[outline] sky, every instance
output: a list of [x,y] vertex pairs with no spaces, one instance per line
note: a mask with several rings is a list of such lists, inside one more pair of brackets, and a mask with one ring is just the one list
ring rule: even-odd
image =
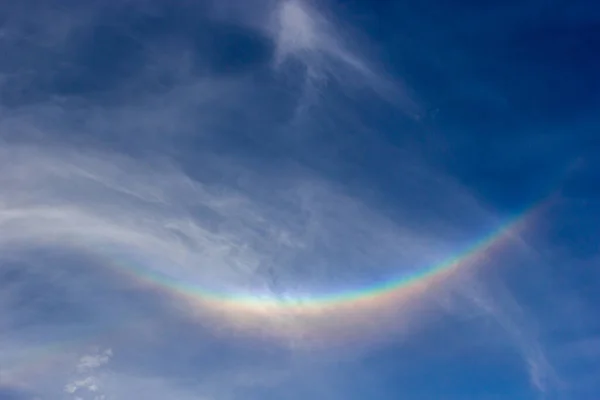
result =
[[596,238],[600,236],[600,142],[596,136],[600,125],[600,7],[591,0],[524,1],[208,0],[124,0],[118,1],[26,0],[0,3],[0,400],[117,400],[124,399],[239,400],[482,399],[600,399],[600,257]]

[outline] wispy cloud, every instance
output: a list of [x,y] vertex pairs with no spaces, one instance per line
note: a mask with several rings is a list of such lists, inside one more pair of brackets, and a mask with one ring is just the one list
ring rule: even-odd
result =
[[76,375],[72,381],[65,385],[64,389],[65,393],[73,395],[75,399],[79,399],[90,398],[94,400],[104,400],[108,397],[103,393],[101,379],[99,375],[101,373],[100,368],[107,365],[113,355],[112,349],[108,349],[92,354],[82,356],[76,367]]
[[480,290],[471,293],[467,292],[474,304],[496,321],[511,341],[523,355],[523,360],[532,385],[543,393],[556,389],[560,383],[560,379],[546,355],[546,351],[540,343],[536,325],[531,323],[531,317],[526,315],[524,311],[509,293],[497,284],[487,287],[484,292]]
[[303,99],[300,105],[300,111],[308,107],[315,106],[331,89],[332,84],[348,94],[358,91],[372,91],[389,101],[397,102],[407,114],[414,114],[417,110],[416,105],[405,91],[400,82],[391,80],[362,54],[363,49],[356,45],[360,41],[352,37],[339,21],[335,20],[334,15],[325,11],[318,2],[298,0],[285,0],[277,3],[272,12],[270,31],[276,46],[273,66],[280,71],[294,62],[300,64],[304,70],[304,89]]

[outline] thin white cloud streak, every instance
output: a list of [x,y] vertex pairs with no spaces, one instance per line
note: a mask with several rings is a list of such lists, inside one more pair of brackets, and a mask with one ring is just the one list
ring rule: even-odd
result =
[[463,292],[467,297],[487,315],[494,319],[523,356],[523,360],[530,379],[531,385],[542,393],[550,393],[556,390],[561,384],[561,380],[547,356],[545,351],[537,338],[537,328],[534,323],[534,319],[529,316],[508,292],[497,282],[492,285],[484,283],[471,281],[470,288]]

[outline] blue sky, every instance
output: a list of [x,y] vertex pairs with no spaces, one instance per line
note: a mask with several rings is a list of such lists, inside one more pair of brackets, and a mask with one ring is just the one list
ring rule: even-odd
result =
[[[420,2],[307,0],[47,1],[22,0],[0,7],[0,400],[208,399],[212,400],[267,399],[597,399],[600,394],[600,349],[598,225],[600,218],[598,142],[600,94],[600,8],[591,1]],[[419,276],[436,266],[439,272],[382,296],[374,289],[394,280]],[[355,294],[332,306],[324,300],[346,293]]]

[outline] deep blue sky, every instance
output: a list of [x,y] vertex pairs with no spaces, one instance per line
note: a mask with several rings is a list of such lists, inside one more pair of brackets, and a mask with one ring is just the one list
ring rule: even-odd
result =
[[[592,1],[339,1],[331,0],[25,1],[0,3],[0,399],[261,399],[596,399],[600,397],[600,259],[599,255],[600,183],[600,7]],[[328,308],[311,318],[277,304],[258,315],[247,298],[303,298],[313,302],[346,290],[365,293],[389,280],[414,274],[450,258],[460,262],[419,289],[405,288],[401,296],[364,309],[357,303]],[[237,301],[237,306],[223,308],[223,300],[206,302],[208,292]],[[182,288],[196,288],[196,299],[181,296]],[[492,234],[489,248],[473,246]]]

